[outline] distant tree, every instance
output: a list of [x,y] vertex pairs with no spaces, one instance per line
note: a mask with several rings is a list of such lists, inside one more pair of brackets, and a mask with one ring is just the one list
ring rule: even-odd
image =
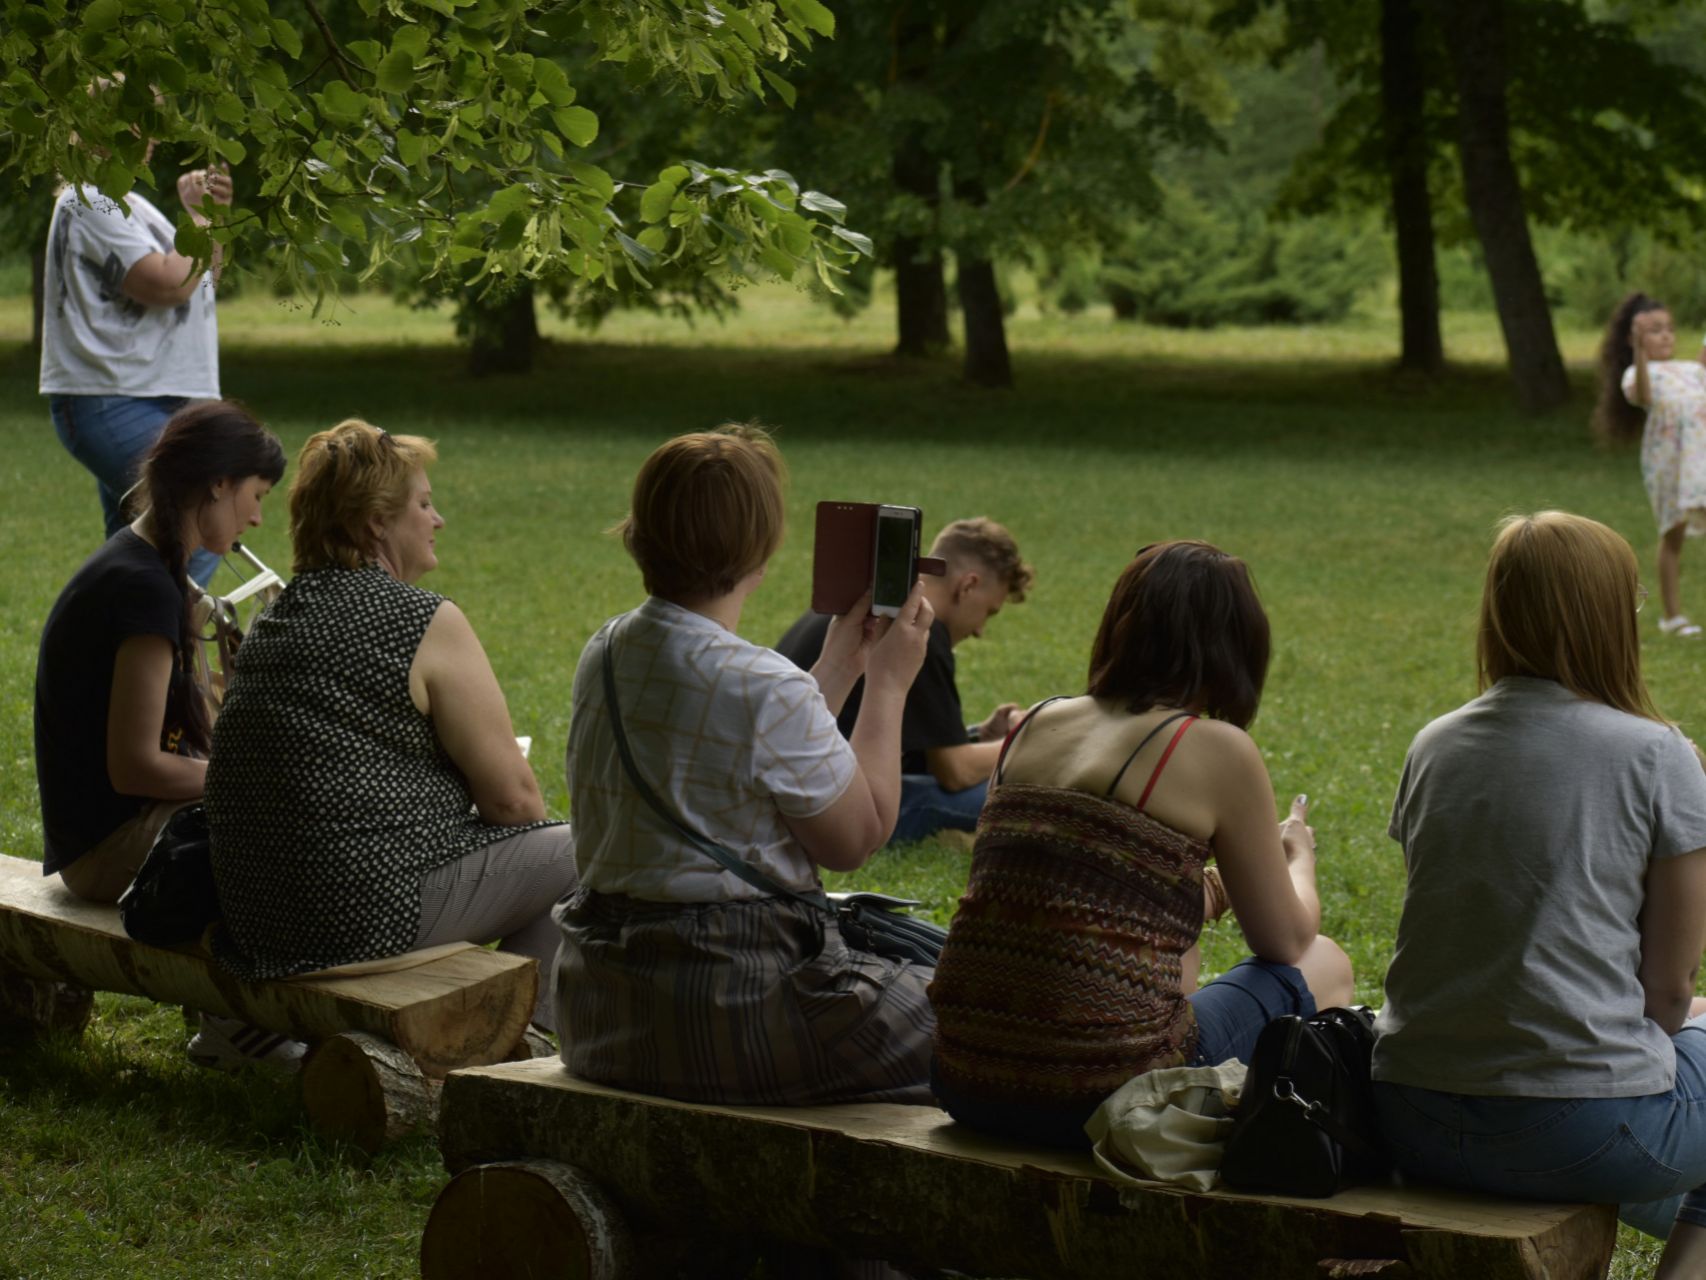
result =
[[[447,290],[494,287],[499,298],[554,280],[607,289],[650,288],[660,276],[721,272],[812,273],[830,286],[870,244],[842,225],[844,206],[777,171],[759,172],[676,156],[660,170],[612,175],[595,148],[602,121],[578,93],[586,67],[619,64],[629,82],[712,102],[794,93],[781,73],[835,25],[821,0],[591,0],[568,4],[513,0],[280,0],[0,0],[0,168],[17,188],[56,175],[120,197],[143,175],[147,138],[198,162],[237,167],[238,200],[204,228],[179,219],[177,248],[205,260],[215,239],[264,257],[289,286],[323,297],[342,280],[369,278],[403,259],[424,280]],[[122,84],[92,95],[89,86],[121,72]]]
[[[1405,331],[1423,335],[1406,346],[1406,361],[1426,368],[1436,292],[1429,232],[1476,237],[1487,265],[1519,400],[1531,409],[1560,404],[1567,390],[1529,223],[1603,234],[1639,226],[1677,240],[1696,234],[1706,207],[1706,152],[1699,147],[1697,121],[1706,115],[1706,81],[1701,71],[1646,36],[1666,11],[1686,12],[1686,0],[1651,0],[1636,27],[1629,12],[1592,0],[1392,0],[1380,6],[1323,0],[1228,0],[1218,20],[1230,29],[1268,12],[1283,11],[1291,31],[1282,56],[1322,48],[1346,92],[1323,132],[1322,143],[1299,161],[1286,197],[1296,208],[1323,208],[1345,203],[1385,204],[1398,231]],[[1414,80],[1422,80],[1422,104],[1417,107]]]
[[1167,145],[1204,145],[1214,137],[1205,115],[1180,88],[1189,75],[1169,79],[1157,46],[1174,19],[1134,21],[1133,0],[863,0],[844,8],[835,43],[816,46],[793,78],[801,93],[796,111],[778,123],[782,157],[846,195],[896,271],[898,353],[924,356],[947,346],[949,306],[943,255],[951,254],[956,267],[955,295],[965,323],[965,375],[981,385],[1007,386],[1012,378],[994,262],[1048,245],[1103,242],[1123,238],[1131,213],[1156,207],[1153,159]]

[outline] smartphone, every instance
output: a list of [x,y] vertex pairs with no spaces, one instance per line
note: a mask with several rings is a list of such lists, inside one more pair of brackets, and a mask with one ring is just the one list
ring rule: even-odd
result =
[[896,616],[910,593],[918,573],[917,565],[922,512],[916,507],[882,505],[878,507],[873,558],[872,613],[881,616]]

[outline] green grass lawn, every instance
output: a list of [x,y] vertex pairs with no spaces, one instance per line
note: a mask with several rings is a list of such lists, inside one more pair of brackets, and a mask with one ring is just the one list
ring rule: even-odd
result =
[[[742,622],[748,638],[773,641],[808,598],[811,511],[820,498],[918,504],[932,528],[957,515],[989,514],[1008,523],[1038,570],[1036,591],[958,652],[967,713],[1078,689],[1106,590],[1137,546],[1172,536],[1206,537],[1250,561],[1272,617],[1276,651],[1254,731],[1281,796],[1311,795],[1327,928],[1355,960],[1361,998],[1377,1005],[1403,890],[1400,852],[1384,835],[1392,788],[1412,733],[1473,694],[1472,624],[1490,529],[1504,513],[1559,505],[1622,529],[1648,564],[1653,532],[1634,457],[1590,448],[1586,429],[1593,334],[1565,334],[1579,392],[1568,411],[1527,419],[1513,410],[1490,317],[1450,316],[1451,376],[1433,387],[1391,375],[1395,322],[1385,314],[1330,329],[1169,332],[1021,311],[1012,319],[1018,390],[992,394],[961,385],[952,364],[900,365],[886,358],[886,314],[842,322],[790,291],[754,291],[736,322],[686,327],[623,316],[592,341],[554,324],[535,374],[469,381],[443,318],[363,297],[325,323],[251,293],[223,310],[225,388],[268,419],[292,453],[309,432],[352,414],[439,441],[434,495],[448,522],[430,586],[459,600],[486,642],[554,813],[567,811],[561,767],[573,664],[595,626],[642,598],[638,576],[605,529],[621,515],[634,469],[662,438],[735,418],[776,428],[792,472],[789,538]],[[184,1064],[178,1012],[106,996],[83,1045],[0,1049],[0,1276],[411,1276],[421,1223],[443,1176],[424,1138],[369,1162],[307,1134],[287,1092],[263,1082],[215,1079]],[[31,747],[32,674],[39,626],[60,585],[100,538],[93,484],[56,443],[24,344],[27,301],[0,299],[0,851],[33,859],[41,853]],[[880,855],[847,882],[911,893],[945,921],[964,882],[966,857],[928,846]],[[1706,720],[1705,646],[1662,640],[1646,628],[1648,676],[1661,708],[1693,732]],[[250,544],[274,567],[289,569],[282,493]],[[1231,922],[1206,937],[1207,969],[1219,970],[1243,953]],[[1706,614],[1706,562],[1685,559],[1684,595]],[[1640,1274],[1644,1253],[1621,1249],[1618,1274]]]

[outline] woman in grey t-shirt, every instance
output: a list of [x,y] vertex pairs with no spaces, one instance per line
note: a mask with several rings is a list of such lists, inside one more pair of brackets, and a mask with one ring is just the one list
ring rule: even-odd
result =
[[1706,1263],[1706,1018],[1693,984],[1706,938],[1706,773],[1690,742],[1655,710],[1641,676],[1635,615],[1642,599],[1634,553],[1623,538],[1600,523],[1558,511],[1505,520],[1491,554],[1478,626],[1479,698],[1423,728],[1410,748],[1389,829],[1406,853],[1407,889],[1373,1062],[1381,1126],[1397,1165],[1408,1174],[1485,1191],[1540,1199],[1621,1203],[1624,1221],[1670,1241],[1658,1276],[1700,1275]]

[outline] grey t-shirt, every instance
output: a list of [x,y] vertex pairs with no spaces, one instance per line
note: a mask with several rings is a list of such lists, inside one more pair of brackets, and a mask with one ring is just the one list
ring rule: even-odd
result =
[[1403,845],[1409,880],[1372,1064],[1375,1079],[1473,1096],[1634,1097],[1670,1089],[1676,1073],[1673,1046],[1663,1029],[1644,1016],[1639,922],[1649,861],[1706,848],[1706,775],[1684,736],[1673,728],[1577,697],[1555,681],[1507,677],[1470,703],[1424,727],[1411,746],[1395,799],[1389,834]]

